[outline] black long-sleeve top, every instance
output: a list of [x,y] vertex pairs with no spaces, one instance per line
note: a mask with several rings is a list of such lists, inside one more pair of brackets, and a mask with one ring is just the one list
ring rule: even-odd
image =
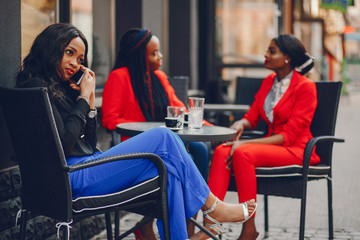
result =
[[[97,122],[96,118],[92,118],[87,117],[90,107],[88,103],[84,99],[80,98],[76,100],[79,95],[79,92],[71,88],[67,82],[62,82],[59,86],[64,94],[64,97],[56,96],[52,96],[49,94],[55,120],[66,158],[71,157],[78,157],[87,155],[91,155],[96,151],[98,151],[96,147],[97,141]],[[32,79],[21,85],[21,87],[46,87],[46,83],[39,78],[32,78]]]

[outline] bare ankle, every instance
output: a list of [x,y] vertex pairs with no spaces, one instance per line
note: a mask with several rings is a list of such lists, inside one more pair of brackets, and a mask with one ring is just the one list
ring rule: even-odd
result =
[[204,204],[204,206],[202,208],[203,211],[205,211],[211,208],[217,200],[217,197],[210,192],[210,193]]
[[254,233],[247,233],[245,234],[241,233],[241,234],[237,240],[256,240],[259,234],[260,233],[256,232]]
[[257,231],[255,223],[255,219],[254,218],[250,218],[248,221],[243,224],[243,227],[240,235],[238,239],[239,240],[249,240],[254,239],[254,240],[258,237],[259,233]]
[[156,240],[156,238],[153,228],[152,223],[153,225],[153,221],[151,221],[145,224],[140,228],[139,229],[140,232],[143,239],[146,240]]

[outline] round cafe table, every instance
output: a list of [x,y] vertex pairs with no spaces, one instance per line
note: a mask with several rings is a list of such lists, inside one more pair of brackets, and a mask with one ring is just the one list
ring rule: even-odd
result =
[[[221,141],[232,140],[236,135],[236,131],[232,129],[224,127],[216,126],[203,126],[199,129],[193,129],[189,128],[185,124],[184,128],[176,131],[174,131],[183,141],[188,142],[195,142],[200,141],[204,142]],[[127,136],[132,137],[145,131],[158,127],[166,127],[164,122],[131,122],[129,123],[122,123],[117,125],[116,131],[120,134]]]

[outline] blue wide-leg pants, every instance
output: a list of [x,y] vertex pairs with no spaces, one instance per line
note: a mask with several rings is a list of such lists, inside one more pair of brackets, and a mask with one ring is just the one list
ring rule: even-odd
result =
[[[71,157],[67,159],[68,165],[79,163],[102,157],[125,153],[142,152],[148,152],[156,154],[162,158],[167,168],[168,174],[168,182],[167,189],[170,225],[171,239],[176,239],[183,240],[188,238],[186,224],[186,219],[190,218],[196,214],[204,204],[210,192],[208,186],[191,158],[187,152],[181,139],[171,131],[165,128],[155,128],[131,138],[111,148],[105,152],[98,152],[91,156],[77,157]],[[158,175],[158,172],[154,164],[145,159],[135,159],[104,164],[70,173],[70,179],[74,198],[82,196],[91,196],[116,192]],[[158,221],[159,234],[163,240],[163,235],[162,222]]]

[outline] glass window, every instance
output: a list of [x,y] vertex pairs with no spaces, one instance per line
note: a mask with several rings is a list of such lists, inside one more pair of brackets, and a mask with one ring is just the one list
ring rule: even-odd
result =
[[91,66],[93,53],[93,47],[92,49],[93,43],[93,7],[92,0],[72,0],[71,3],[71,23],[79,29],[85,36],[88,42],[89,49],[88,50],[88,62],[89,66]]
[[[81,30],[87,39],[89,46],[88,60],[89,66],[96,73],[97,88],[102,88],[106,81],[114,60],[114,54],[110,54],[115,51],[114,36],[114,16],[115,0],[71,0],[71,18],[70,22]],[[58,22],[56,14],[58,10],[57,6],[60,0],[21,0],[21,23],[22,59],[27,55],[36,36],[44,29],[51,24]]]
[[216,0],[215,21],[215,50],[216,58],[220,64],[221,78],[228,83],[227,94],[230,100],[234,100],[236,95],[236,76],[260,77],[264,77],[269,74],[269,71],[263,67],[265,52],[269,44],[271,39],[278,35],[278,19],[280,12],[276,3],[272,0]]
[[22,60],[28,54],[32,44],[36,36],[44,29],[49,25],[55,23],[55,6],[56,0],[21,0],[21,42],[22,50],[21,48]]
[[71,23],[80,29],[87,39],[89,47],[88,59],[89,67],[96,73],[96,85],[98,89],[103,87],[107,79],[107,77],[112,67],[112,57],[111,52],[115,51],[112,36],[113,29],[112,18],[113,15],[111,11],[114,7],[114,0],[71,0]]
[[278,33],[277,28],[277,14],[278,10],[276,5],[273,0],[216,0],[216,7],[215,17],[216,25],[216,55],[219,60],[221,59],[222,63],[229,64],[233,63],[238,64],[250,64],[263,63],[263,56],[271,39]]

